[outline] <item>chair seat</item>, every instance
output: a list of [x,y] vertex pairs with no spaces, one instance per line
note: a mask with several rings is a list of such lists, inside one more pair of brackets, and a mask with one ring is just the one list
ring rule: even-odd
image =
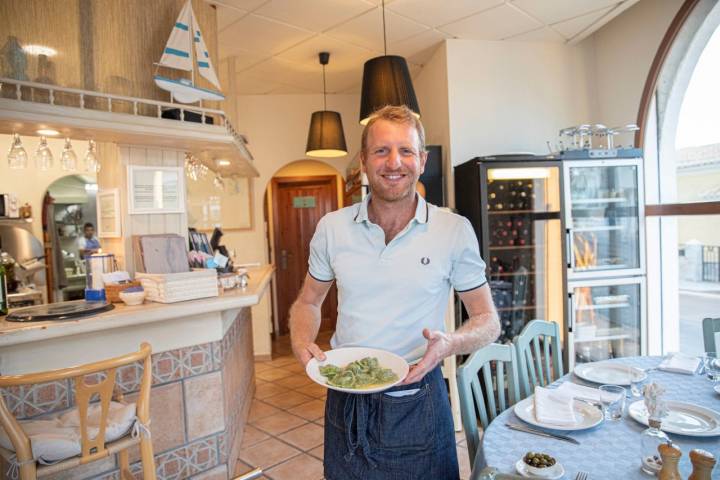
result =
[[[34,459],[41,465],[49,465],[81,455],[81,434],[78,409],[74,408],[66,412],[41,419],[23,420],[19,422],[21,427],[29,438]],[[106,445],[128,435],[135,423],[136,403],[125,404],[112,401],[110,406],[106,423],[105,437]],[[91,438],[95,438],[99,431],[101,413],[100,404],[92,404],[88,410],[88,434]],[[4,429],[0,428],[0,447],[14,457],[14,448]]]

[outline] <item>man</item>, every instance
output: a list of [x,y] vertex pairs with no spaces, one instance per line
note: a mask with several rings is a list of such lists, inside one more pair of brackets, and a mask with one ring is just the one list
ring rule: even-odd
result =
[[94,225],[89,222],[84,224],[83,231],[83,236],[78,239],[78,244],[79,256],[82,260],[86,255],[90,255],[98,252],[101,248],[99,240],[95,236],[95,232]]
[[[363,131],[361,158],[372,192],[363,202],[328,214],[320,220],[310,246],[309,269],[303,287],[290,312],[291,337],[294,354],[304,366],[312,358],[326,358],[315,342],[320,323],[320,307],[333,281],[337,281],[339,296],[337,328],[331,341],[332,347],[365,346],[390,350],[415,363],[400,386],[378,394],[348,394],[328,389],[325,416],[324,474],[328,480],[362,480],[403,479],[454,480],[459,478],[454,432],[447,391],[439,366],[442,359],[450,355],[470,353],[495,340],[501,331],[484,273],[485,265],[479,255],[478,242],[467,219],[436,208],[416,194],[416,183],[426,163],[423,126],[408,108],[387,106],[376,112]],[[458,292],[471,318],[454,333],[442,333],[450,286]]]

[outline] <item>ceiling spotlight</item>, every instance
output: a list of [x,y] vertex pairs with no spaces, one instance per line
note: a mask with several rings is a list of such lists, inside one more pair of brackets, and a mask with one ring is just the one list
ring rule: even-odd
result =
[[218,159],[217,161],[216,159],[216,164],[221,167],[228,166],[231,164],[230,160],[222,159]]
[[27,45],[22,48],[27,54],[32,55],[44,55],[48,57],[52,57],[57,55],[57,51],[50,47],[39,45]]
[[36,131],[37,134],[43,136],[56,136],[60,134],[60,132],[56,130],[52,129],[40,129]]

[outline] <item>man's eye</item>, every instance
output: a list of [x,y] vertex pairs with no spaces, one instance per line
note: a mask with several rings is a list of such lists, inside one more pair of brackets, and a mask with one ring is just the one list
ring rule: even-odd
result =
[[387,154],[388,150],[387,148],[377,148],[379,149],[375,149],[373,153],[376,155],[383,155]]
[[414,156],[415,154],[414,150],[410,148],[401,148],[400,151],[403,156]]

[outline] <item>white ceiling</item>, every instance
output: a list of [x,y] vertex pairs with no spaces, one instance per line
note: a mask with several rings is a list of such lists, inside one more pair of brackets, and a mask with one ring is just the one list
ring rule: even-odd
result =
[[[326,68],[328,93],[359,93],[364,62],[383,53],[383,40],[381,0],[206,0],[218,7],[219,46],[220,60],[234,64],[234,87],[239,94],[255,94],[322,93],[322,69],[318,62],[318,51],[331,52],[330,64]],[[574,44],[586,37],[639,0],[386,0],[385,19],[387,27],[387,53],[406,56],[413,76],[417,74],[443,40],[451,38],[486,40],[547,42]]]

